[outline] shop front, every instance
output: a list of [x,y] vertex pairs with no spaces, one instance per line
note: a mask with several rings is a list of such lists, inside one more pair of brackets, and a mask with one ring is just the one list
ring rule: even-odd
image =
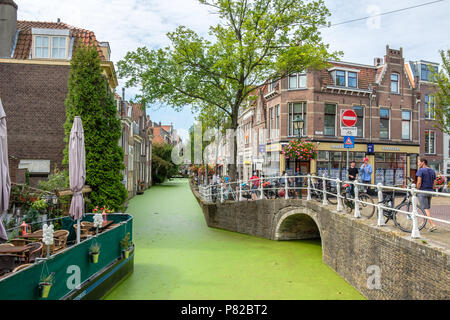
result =
[[[373,184],[381,183],[385,185],[398,186],[406,186],[408,176],[414,177],[417,166],[416,158],[419,150],[419,146],[411,146],[374,145],[374,152],[369,154],[367,144],[363,143],[355,143],[355,148],[349,150],[348,154],[349,162],[356,161],[356,167],[360,168],[363,163],[364,158],[367,157],[373,168],[372,181]],[[325,174],[331,178],[345,180],[347,179],[347,151],[342,144],[334,143],[318,143],[318,149],[317,158],[311,161],[311,173],[315,173],[319,175]]]

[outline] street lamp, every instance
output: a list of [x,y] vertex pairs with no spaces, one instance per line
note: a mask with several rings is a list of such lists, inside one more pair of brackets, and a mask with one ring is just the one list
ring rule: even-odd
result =
[[[296,115],[293,121],[294,133],[297,131],[299,139],[303,134],[304,124],[304,120],[300,115]],[[297,159],[299,160],[299,174],[301,175],[302,172],[301,167],[301,159]],[[302,198],[302,190],[299,191],[300,198]],[[299,184],[302,185],[302,182]]]

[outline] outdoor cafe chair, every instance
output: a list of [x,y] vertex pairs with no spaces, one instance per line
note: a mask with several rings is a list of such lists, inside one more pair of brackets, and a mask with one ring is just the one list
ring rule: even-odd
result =
[[[89,231],[89,227],[84,227],[81,223],[80,230],[80,239],[83,239],[88,238],[89,234],[90,236],[91,234]],[[77,228],[78,228],[77,224],[74,224],[73,226],[75,230],[75,233],[77,233]]]
[[26,240],[24,239],[11,239],[10,242],[12,244],[15,246],[25,246],[26,244]]
[[6,247],[15,246],[11,243],[3,243],[5,244],[0,244],[0,247]]
[[36,261],[36,257],[37,258],[41,257],[42,254],[43,244],[39,242],[35,242],[27,245],[27,247],[30,247],[28,258],[28,263],[32,263]]
[[0,254],[0,276],[4,275],[14,270],[16,266],[15,262],[17,257],[15,256],[17,255],[5,254]]
[[67,243],[67,239],[70,233],[68,230],[58,230],[54,232],[54,237],[55,251],[57,251],[61,250],[65,248]]
[[14,273],[26,268],[27,268],[33,265],[34,264],[27,263],[29,264],[23,264],[15,268],[12,272]]

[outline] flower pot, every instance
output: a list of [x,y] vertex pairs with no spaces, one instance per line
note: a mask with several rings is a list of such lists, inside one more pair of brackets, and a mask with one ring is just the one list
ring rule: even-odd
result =
[[129,257],[130,251],[132,250],[123,250],[123,255],[125,259],[128,259]]
[[98,263],[99,253],[90,253],[91,258],[91,262],[95,264]]
[[40,289],[40,294],[41,298],[48,298],[49,294],[52,284],[48,283],[40,283],[39,287]]

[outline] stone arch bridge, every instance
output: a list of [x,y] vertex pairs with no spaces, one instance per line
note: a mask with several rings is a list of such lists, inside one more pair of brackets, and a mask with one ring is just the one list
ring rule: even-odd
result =
[[450,249],[416,239],[411,239],[409,235],[386,227],[377,227],[374,220],[356,219],[352,215],[336,212],[335,207],[323,206],[317,202],[298,199],[266,199],[251,201],[209,203],[202,200],[196,190],[191,188],[201,208],[208,226],[265,238],[273,240],[321,239],[323,261],[366,297],[370,299],[450,299]]

